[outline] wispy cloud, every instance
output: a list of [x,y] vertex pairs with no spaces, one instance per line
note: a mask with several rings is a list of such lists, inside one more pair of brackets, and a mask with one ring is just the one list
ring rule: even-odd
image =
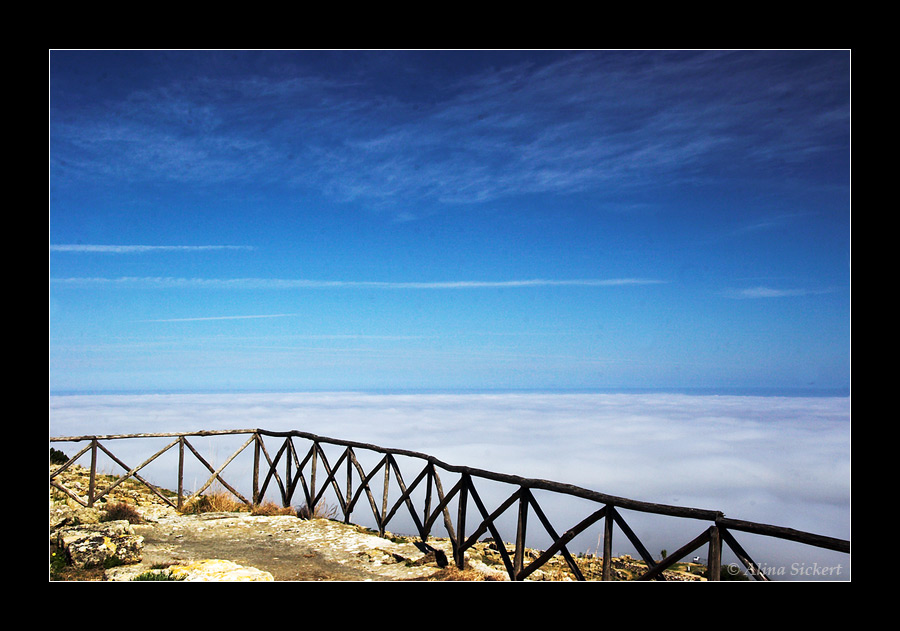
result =
[[141,322],[152,322],[156,323],[173,322],[217,321],[222,320],[266,319],[271,318],[296,317],[299,314],[266,314],[262,315],[240,315],[218,316],[197,317],[185,318],[173,318],[159,319],[141,320]]
[[337,288],[366,289],[436,289],[524,288],[533,287],[603,287],[659,284],[665,282],[660,280],[632,278],[596,279],[535,279],[496,281],[436,281],[414,282],[325,280],[258,278],[213,279],[207,278],[147,277],[124,277],[112,278],[92,277],[52,278],[55,284],[77,285],[133,286],[167,288],[249,289],[318,289]]
[[253,246],[227,245],[170,245],[166,246],[156,245],[102,245],[80,244],[55,244],[50,246],[50,251],[81,253],[110,253],[117,254],[140,253],[160,251],[199,251],[222,250],[252,250]]
[[762,218],[751,223],[747,223],[736,228],[734,234],[741,234],[762,232],[782,229],[794,223],[798,220],[811,215],[811,213],[796,212],[794,213],[785,213]]
[[433,76],[435,68],[416,67],[416,55],[398,56],[404,66],[427,90],[386,99],[373,76],[353,76],[356,63],[367,69],[384,59],[375,54],[346,57],[347,77],[331,79],[303,67],[304,55],[293,56],[284,76],[247,75],[231,81],[178,79],[114,103],[115,117],[102,108],[74,118],[51,115],[55,182],[76,176],[146,178],[203,184],[227,181],[285,182],[322,191],[338,199],[382,205],[410,199],[425,204],[480,202],[523,193],[572,193],[612,186],[645,186],[663,174],[669,182],[696,177],[706,165],[720,171],[734,164],[745,177],[752,169],[804,164],[836,148],[843,152],[849,127],[848,58],[838,54],[707,51],[675,52],[638,52],[524,56],[514,65],[489,64],[469,75]]
[[732,298],[743,299],[760,299],[790,297],[814,295],[833,293],[835,289],[781,289],[763,286],[759,286],[748,288],[728,291],[725,295]]

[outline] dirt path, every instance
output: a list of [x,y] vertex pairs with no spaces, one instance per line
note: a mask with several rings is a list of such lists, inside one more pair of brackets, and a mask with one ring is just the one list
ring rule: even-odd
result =
[[364,531],[354,526],[323,519],[304,520],[288,516],[254,516],[244,513],[208,513],[200,515],[175,515],[161,518],[153,523],[133,526],[135,533],[144,536],[143,567],[132,568],[135,573],[155,564],[181,563],[206,559],[222,559],[268,572],[278,581],[390,581],[423,579],[438,572],[440,568],[435,563],[415,565],[428,561],[423,552],[410,543],[396,543]]

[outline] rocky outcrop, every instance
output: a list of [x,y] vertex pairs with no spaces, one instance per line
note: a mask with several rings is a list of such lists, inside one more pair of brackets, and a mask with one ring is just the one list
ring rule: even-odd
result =
[[132,564],[140,562],[143,545],[143,537],[135,534],[130,523],[124,520],[117,520],[101,523],[86,524],[58,527],[51,532],[51,546],[64,555],[68,563],[77,568],[105,567],[121,564]]
[[146,569],[140,566],[113,568],[106,572],[106,579],[112,581],[154,580],[155,575],[171,580],[191,582],[270,582],[275,580],[271,573],[251,567],[246,567],[228,560],[214,559],[204,559],[181,565],[172,565],[165,568],[151,569]]

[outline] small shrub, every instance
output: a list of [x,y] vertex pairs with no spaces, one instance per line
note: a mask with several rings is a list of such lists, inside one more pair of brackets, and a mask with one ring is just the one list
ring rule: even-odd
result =
[[61,451],[51,447],[50,450],[50,464],[62,465],[70,459]]
[[143,523],[143,518],[133,505],[122,502],[107,504],[104,514],[100,521],[109,521],[126,520],[132,524],[139,524]]
[[61,551],[52,551],[50,558],[50,574],[52,578],[59,576],[68,565],[65,553]]
[[159,571],[148,571],[138,575],[131,579],[133,581],[179,581],[186,580],[184,576],[175,575],[170,571],[161,572]]

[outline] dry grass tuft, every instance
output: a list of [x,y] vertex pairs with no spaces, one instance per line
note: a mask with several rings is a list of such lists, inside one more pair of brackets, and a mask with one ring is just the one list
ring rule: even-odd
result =
[[230,493],[221,491],[208,494],[201,495],[182,507],[181,514],[197,514],[209,512],[231,512],[246,511],[250,508]]
[[105,514],[102,521],[108,521],[125,520],[132,524],[140,524],[144,521],[141,515],[133,505],[122,502],[110,503],[105,507]]
[[251,515],[258,516],[277,516],[281,515],[292,516],[297,516],[297,510],[292,507],[283,507],[271,501],[267,501],[251,508]]

